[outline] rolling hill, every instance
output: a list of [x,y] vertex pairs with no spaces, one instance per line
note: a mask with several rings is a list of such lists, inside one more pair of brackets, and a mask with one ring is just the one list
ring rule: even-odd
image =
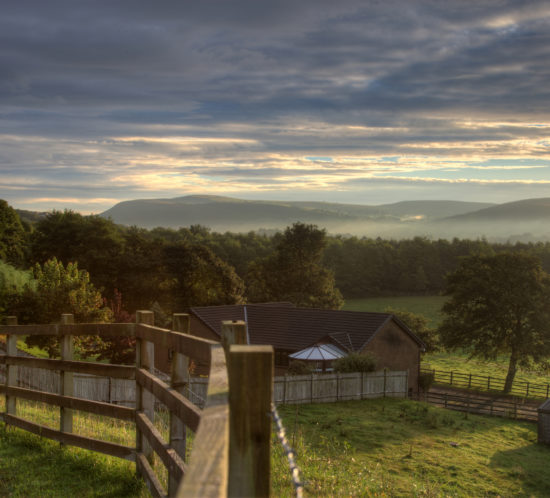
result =
[[241,232],[250,230],[283,228],[296,221],[317,224],[332,232],[345,233],[358,233],[389,230],[393,232],[401,226],[406,230],[411,223],[415,225],[446,216],[459,215],[489,207],[494,205],[487,203],[477,203],[450,201],[412,201],[376,206],[321,202],[252,201],[219,196],[194,195],[169,199],[149,199],[126,201],[119,203],[101,214],[120,224],[133,225],[149,228],[160,226],[176,228],[199,224],[207,226],[218,231],[232,230]]

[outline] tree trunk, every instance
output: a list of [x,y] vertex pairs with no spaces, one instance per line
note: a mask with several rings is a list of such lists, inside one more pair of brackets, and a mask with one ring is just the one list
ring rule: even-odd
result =
[[504,393],[510,393],[517,369],[517,363],[518,359],[515,351],[513,351],[510,357],[509,365],[507,374],[504,387]]

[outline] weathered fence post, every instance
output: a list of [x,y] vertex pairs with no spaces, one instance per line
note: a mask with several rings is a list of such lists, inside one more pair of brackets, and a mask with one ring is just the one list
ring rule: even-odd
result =
[[528,398],[529,396],[529,383],[527,380],[526,385],[526,393],[525,397]]
[[[74,345],[73,336],[69,334],[63,334],[60,338],[61,359],[65,361],[69,361],[73,360],[74,352]],[[64,396],[73,396],[74,392],[74,386],[73,373],[62,370],[60,372],[60,394]],[[73,429],[73,410],[68,408],[60,407],[60,431],[62,432],[71,433]],[[70,325],[74,324],[74,318],[73,314],[61,314],[61,325]]]
[[[189,390],[189,359],[184,355],[175,351],[172,359],[171,380],[171,387],[184,396],[188,398]],[[170,444],[184,462],[186,458],[186,453],[187,433],[186,428],[182,421],[170,411]],[[190,319],[188,314],[173,314],[173,322],[172,327],[174,331],[189,334],[190,328]],[[169,475],[168,492],[168,496],[175,496],[179,483],[172,474]]]
[[[11,386],[16,387],[17,385],[17,366],[6,364],[6,375],[5,382],[7,387]],[[9,356],[17,356],[17,335],[13,334],[14,335],[6,335],[6,354]],[[16,416],[16,397],[5,395],[6,403],[5,408],[8,415]],[[13,316],[9,316],[6,321],[6,325],[13,326],[17,325],[17,317]]]
[[490,390],[490,382],[491,378],[489,375],[488,378],[487,390]]
[[471,371],[469,374],[469,379],[468,386],[469,390],[471,388],[471,384],[472,376]]
[[387,370],[388,369],[384,368],[383,387],[383,396],[385,399],[386,395],[386,391],[387,375]]
[[453,372],[451,369],[450,376],[450,385],[453,385]]
[[[154,344],[136,337],[136,369],[142,368],[152,373],[154,372]],[[143,411],[148,418],[153,422],[154,420],[154,395],[136,383],[136,411]],[[153,451],[147,440],[142,434],[140,430],[136,426],[136,450],[142,453],[151,463],[153,455]],[[140,323],[148,325],[154,325],[154,313],[151,311],[145,311],[141,310],[136,312],[136,323]]]
[[225,351],[226,351],[226,357],[230,345],[235,344],[247,344],[247,327],[246,322],[242,321],[222,321],[221,328],[221,341]]
[[271,407],[273,392],[273,362],[274,354],[272,346],[253,346],[231,345],[229,349],[229,395],[230,417],[229,474],[228,495],[234,497],[252,496],[257,497],[268,497],[270,490],[270,452],[271,430]]

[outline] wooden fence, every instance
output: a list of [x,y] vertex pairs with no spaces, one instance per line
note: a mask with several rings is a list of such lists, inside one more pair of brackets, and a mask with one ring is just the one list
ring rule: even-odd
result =
[[[421,373],[432,374],[434,377],[434,383],[441,384],[450,385],[454,387],[463,388],[481,391],[489,391],[502,392],[505,384],[505,379],[501,377],[491,376],[484,376],[456,371],[449,371],[425,368],[421,368]],[[511,392],[508,394],[526,398],[541,398],[546,399],[550,397],[550,384],[541,384],[522,381],[514,381]]]
[[388,371],[384,370],[379,372],[363,373],[317,374],[277,377],[274,380],[274,403],[291,404],[298,404],[341,401],[346,400],[354,400],[379,397],[406,397],[408,392],[408,371]]
[[418,400],[427,402],[445,408],[464,412],[518,419],[536,422],[538,419],[537,407],[528,405],[519,400],[498,399],[493,397],[476,395],[469,393],[443,393],[431,391],[415,395]]
[[[15,317],[9,317],[7,326],[0,326],[0,334],[6,334],[6,355],[0,356],[0,364],[5,365],[5,382],[0,387],[0,394],[6,395],[5,412],[0,413],[0,419],[7,424],[57,441],[133,461],[154,496],[265,496],[269,495],[271,420],[270,416],[273,380],[273,349],[269,346],[250,346],[234,345],[237,332],[246,329],[243,323],[223,322],[222,328],[226,341],[226,350],[218,343],[189,335],[189,316],[181,314],[174,315],[172,330],[154,327],[152,311],[137,311],[135,324],[73,324],[72,315],[62,315],[61,324],[19,326]],[[132,336],[136,338],[136,363],[132,366],[73,361],[73,337],[78,335],[98,335],[104,337]],[[73,409],[136,423],[136,444],[130,447],[73,433]],[[134,381],[135,388],[135,408],[78,397],[73,377],[78,374]],[[49,335],[59,337],[62,359],[41,359],[18,356],[16,342],[21,335]],[[58,430],[35,423],[17,416],[17,398],[48,403],[60,408],[60,426]],[[204,409],[199,408],[186,397],[189,388],[188,365],[189,357],[211,365]],[[18,369],[35,368],[59,372],[58,392],[18,386]],[[173,349],[172,374],[169,383],[159,379],[154,372],[154,346]],[[170,440],[165,440],[154,425],[154,405],[157,400],[169,410]],[[168,470],[168,490],[164,489],[151,466],[154,452]],[[186,433],[188,428],[196,434],[190,459],[186,462]]]

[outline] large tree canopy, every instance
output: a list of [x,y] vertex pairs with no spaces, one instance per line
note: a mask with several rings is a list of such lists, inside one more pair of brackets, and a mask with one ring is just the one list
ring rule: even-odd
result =
[[289,301],[298,306],[331,309],[339,309],[343,303],[342,297],[339,291],[335,286],[335,281],[332,272],[323,266],[321,262],[326,241],[326,235],[324,230],[319,230],[316,226],[299,223],[295,223],[292,227],[288,227],[282,235],[273,254],[251,265],[248,277],[249,287],[248,292],[249,298],[253,301]]
[[465,258],[459,268],[448,277],[447,293],[451,299],[442,307],[446,317],[440,328],[441,341],[448,348],[464,348],[474,356],[494,358],[499,354],[509,354],[509,366],[504,391],[510,392],[518,366],[545,360],[550,354],[550,276],[541,270],[539,261],[534,257],[519,253],[505,253],[494,256],[474,256]]

